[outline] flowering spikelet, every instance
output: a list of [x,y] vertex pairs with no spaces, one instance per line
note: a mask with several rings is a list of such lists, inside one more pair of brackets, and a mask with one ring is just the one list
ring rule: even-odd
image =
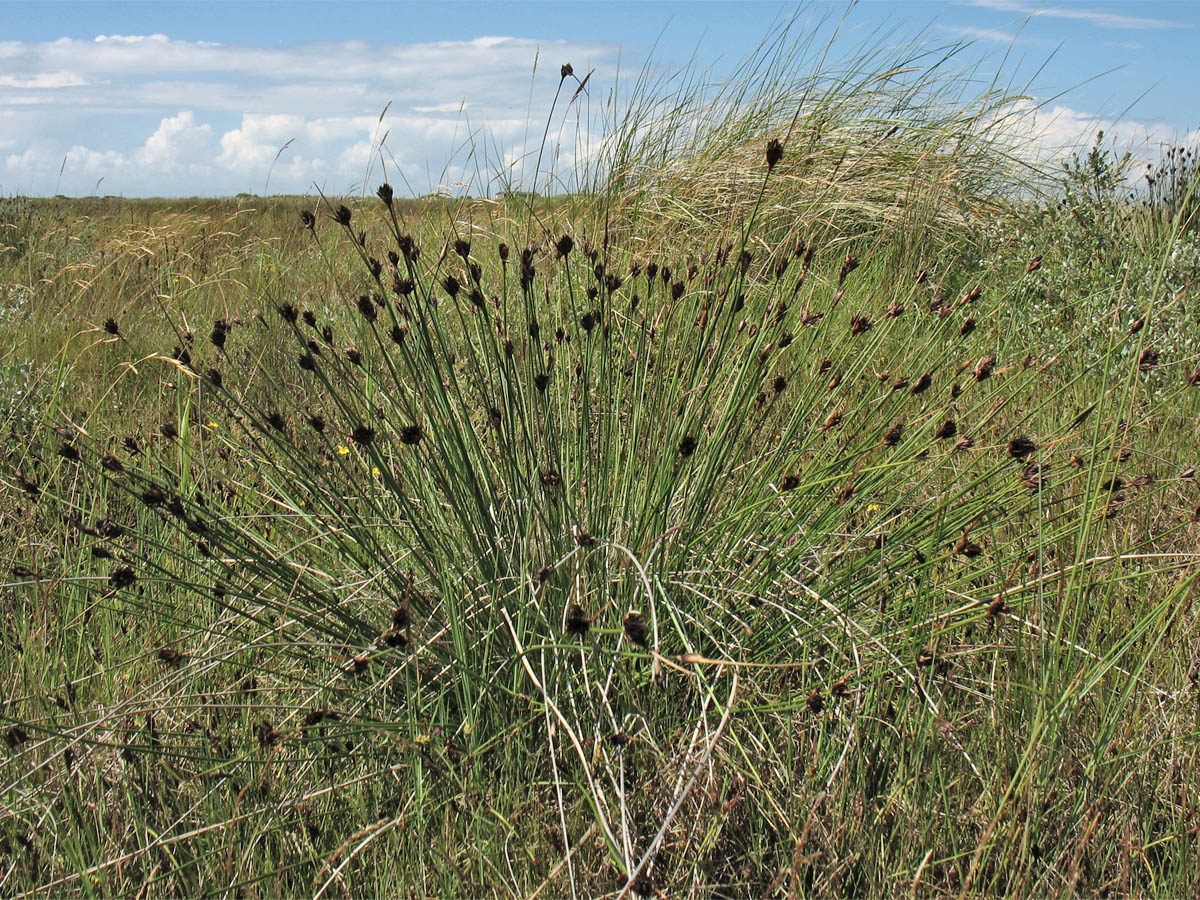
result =
[[957,426],[954,420],[948,418],[934,434],[934,439],[947,439],[953,437],[957,432]]
[[573,603],[569,608],[566,620],[566,630],[568,634],[579,636],[583,636],[587,634],[590,628],[591,622],[582,607],[577,603]]
[[852,336],[859,336],[872,328],[873,324],[869,318],[862,314],[855,314],[850,321],[850,330]]
[[771,139],[767,145],[765,156],[769,171],[773,170],[774,168],[782,158],[784,153],[783,147],[781,143],[778,139]]
[[1009,443],[1009,454],[1012,458],[1019,459],[1026,457],[1036,451],[1037,447],[1035,443],[1026,436],[1022,435],[1015,438]]
[[973,376],[978,382],[987,379],[991,375],[997,361],[995,356],[990,353],[980,358],[974,367],[973,372]]
[[637,611],[630,611],[623,620],[623,627],[625,635],[633,644],[643,648],[648,648],[649,629],[641,613]]

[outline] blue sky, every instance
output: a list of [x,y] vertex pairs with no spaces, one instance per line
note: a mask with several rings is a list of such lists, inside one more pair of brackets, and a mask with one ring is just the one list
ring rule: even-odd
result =
[[[541,134],[562,61],[582,73],[595,69],[588,91],[597,110],[617,80],[632,75],[649,59],[657,72],[668,72],[693,60],[718,78],[761,41],[773,24],[795,14],[797,33],[838,34],[833,55],[852,54],[864,43],[945,45],[972,42],[957,58],[982,90],[998,70],[1003,86],[1029,94],[1031,140],[1055,148],[1083,142],[1099,126],[1148,153],[1164,140],[1192,140],[1200,123],[1200,89],[1187,56],[1200,35],[1200,3],[1192,1],[1132,3],[1004,0],[868,1],[856,3],[656,2],[232,3],[43,3],[0,2],[0,195],[118,193],[126,196],[328,191],[339,193],[379,181],[379,144],[392,181],[421,193],[440,184],[477,191],[495,167],[519,166]],[[488,149],[489,165],[465,158],[469,136]],[[586,140],[599,140],[595,125],[582,128]]]

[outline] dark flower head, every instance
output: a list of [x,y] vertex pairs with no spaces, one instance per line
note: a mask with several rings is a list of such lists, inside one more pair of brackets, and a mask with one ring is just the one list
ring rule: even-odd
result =
[[109,318],[104,321],[103,326],[104,331],[109,334],[115,336],[119,335],[119,326],[115,319]]
[[393,190],[390,184],[386,183],[381,184],[377,190],[377,195],[386,206],[391,208],[393,201]]
[[81,457],[78,449],[69,443],[64,442],[60,447],[58,452],[61,457],[67,460],[74,462],[80,461]]
[[947,439],[957,434],[957,427],[954,420],[948,418],[933,435],[937,439]]
[[566,621],[566,629],[568,634],[579,636],[583,636],[587,634],[590,628],[591,623],[582,607],[578,603],[574,603],[569,608]]
[[679,452],[680,456],[686,458],[691,456],[695,451],[697,447],[697,439],[691,435],[687,435],[679,442]]
[[366,425],[358,425],[353,430],[351,434],[351,439],[356,443],[363,446],[369,445],[375,439],[375,430]]
[[308,210],[303,210],[300,214],[303,227],[311,231],[315,230],[315,225],[316,219],[312,212]]
[[419,443],[423,435],[423,431],[420,425],[413,424],[404,427],[400,433],[401,442],[407,445],[412,446]]
[[278,431],[283,431],[286,425],[284,417],[278,411],[272,411],[267,417],[268,424],[274,429]]
[[627,614],[623,622],[624,633],[633,644],[647,649],[650,632],[641,613],[636,611],[632,611]]
[[1037,447],[1035,443],[1026,436],[1021,435],[1015,438],[1009,443],[1009,453],[1011,457],[1018,459],[1024,458],[1036,451]]
[[448,276],[442,281],[442,286],[451,299],[456,298],[460,288],[460,284],[454,276]]
[[214,387],[219,388],[222,386],[223,380],[221,373],[215,368],[211,368],[207,371],[206,376],[209,381]]
[[781,142],[777,139],[772,139],[767,143],[766,154],[766,161],[770,172],[783,157],[784,151]]
[[283,319],[290,323],[296,323],[299,317],[299,313],[297,309],[294,305],[287,303],[278,307],[278,311]]
[[360,351],[354,348],[348,348],[345,352],[346,357],[353,365],[361,367],[362,363],[362,357]]
[[466,262],[469,257],[471,248],[471,244],[469,240],[459,238],[454,241],[454,252]]
[[127,566],[123,566],[115,569],[110,575],[109,582],[112,587],[118,589],[127,587],[133,584],[136,580],[136,576],[132,568]]
[[347,227],[350,225],[352,214],[348,207],[344,205],[340,205],[335,211],[333,217],[338,224]]
[[555,246],[557,259],[566,259],[574,247],[574,242],[571,236],[565,234],[558,239]]
[[573,76],[573,66],[569,63],[561,65],[560,71],[561,79],[565,80],[568,77]]

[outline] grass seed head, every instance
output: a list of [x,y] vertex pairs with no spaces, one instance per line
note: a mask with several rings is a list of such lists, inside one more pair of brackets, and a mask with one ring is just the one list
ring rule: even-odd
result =
[[648,648],[648,642],[650,631],[641,613],[637,611],[630,611],[623,620],[623,628],[625,636],[635,645],[644,648]]
[[767,145],[765,155],[769,172],[783,159],[784,151],[782,144],[778,139],[771,139]]

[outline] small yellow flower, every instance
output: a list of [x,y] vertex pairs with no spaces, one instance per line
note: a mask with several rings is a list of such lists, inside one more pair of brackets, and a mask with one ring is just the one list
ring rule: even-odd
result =
[[207,424],[207,427],[214,430],[219,428],[219,423],[210,420]]
[[344,445],[338,445],[337,451],[339,455],[346,455],[350,453],[350,448]]
[[879,503],[869,504],[866,508],[866,513],[871,514],[878,512],[883,508]]
[[379,468],[373,465],[371,472],[373,476],[379,476],[381,473]]

